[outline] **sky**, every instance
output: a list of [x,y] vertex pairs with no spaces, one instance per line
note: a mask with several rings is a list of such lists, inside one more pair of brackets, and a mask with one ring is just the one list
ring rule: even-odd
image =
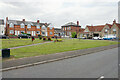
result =
[[6,19],[7,16],[10,20],[20,20],[24,19],[27,21],[32,21],[37,22],[35,21],[40,20],[40,22],[51,23],[53,27],[61,28],[61,26],[69,22],[72,22],[77,23],[78,20],[83,29],[84,27],[85,29],[86,25],[103,25],[107,23],[113,24],[112,23],[115,18],[117,22],[118,20],[118,1],[120,0],[18,0],[0,0],[0,12],[3,12],[1,13],[0,14],[0,19]]

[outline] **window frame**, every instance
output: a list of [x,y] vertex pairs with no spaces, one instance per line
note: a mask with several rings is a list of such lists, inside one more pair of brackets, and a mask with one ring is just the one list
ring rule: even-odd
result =
[[[10,23],[9,27],[12,28],[14,28],[14,24],[12,23]],[[12,25],[12,26],[11,27],[11,25]]]
[[22,22],[20,25],[20,28],[25,28],[25,26]]
[[29,24],[28,23],[27,28],[31,28],[31,24]]

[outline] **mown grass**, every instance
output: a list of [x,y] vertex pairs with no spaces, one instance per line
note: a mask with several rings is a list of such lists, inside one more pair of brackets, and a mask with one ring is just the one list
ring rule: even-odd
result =
[[37,56],[51,54],[61,52],[70,51],[84,49],[98,47],[102,46],[106,46],[116,44],[118,44],[118,42],[110,41],[94,40],[86,40],[72,39],[68,39],[70,40],[65,40],[62,42],[58,42],[48,43],[40,45],[33,46],[21,48],[11,50],[11,55],[12,55],[16,58],[21,58],[26,57]]
[[39,40],[37,37],[32,43],[32,40],[30,39],[2,39],[2,49],[6,48],[10,48],[20,46],[28,45],[33,44],[45,42],[43,40]]

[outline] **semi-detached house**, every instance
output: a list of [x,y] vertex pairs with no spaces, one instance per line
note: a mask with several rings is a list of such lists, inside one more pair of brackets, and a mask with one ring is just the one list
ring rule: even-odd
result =
[[8,20],[8,16],[6,19],[6,33],[5,34],[9,36],[10,35],[18,35],[24,33],[31,34],[31,36],[39,36],[37,35],[48,36],[53,37],[54,35],[54,27],[49,25],[52,25],[49,23],[50,24],[46,23],[40,23],[38,19],[36,22],[27,21],[26,22],[24,18],[22,21],[16,20]]

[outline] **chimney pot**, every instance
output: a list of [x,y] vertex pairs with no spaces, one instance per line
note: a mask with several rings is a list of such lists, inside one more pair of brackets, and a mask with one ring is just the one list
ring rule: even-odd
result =
[[79,21],[77,21],[77,26],[79,26]]
[[116,20],[114,19],[113,23],[116,23]]
[[6,17],[6,21],[8,21],[8,17]]
[[25,19],[22,20],[25,21]]
[[37,20],[37,23],[39,23],[39,20]]

